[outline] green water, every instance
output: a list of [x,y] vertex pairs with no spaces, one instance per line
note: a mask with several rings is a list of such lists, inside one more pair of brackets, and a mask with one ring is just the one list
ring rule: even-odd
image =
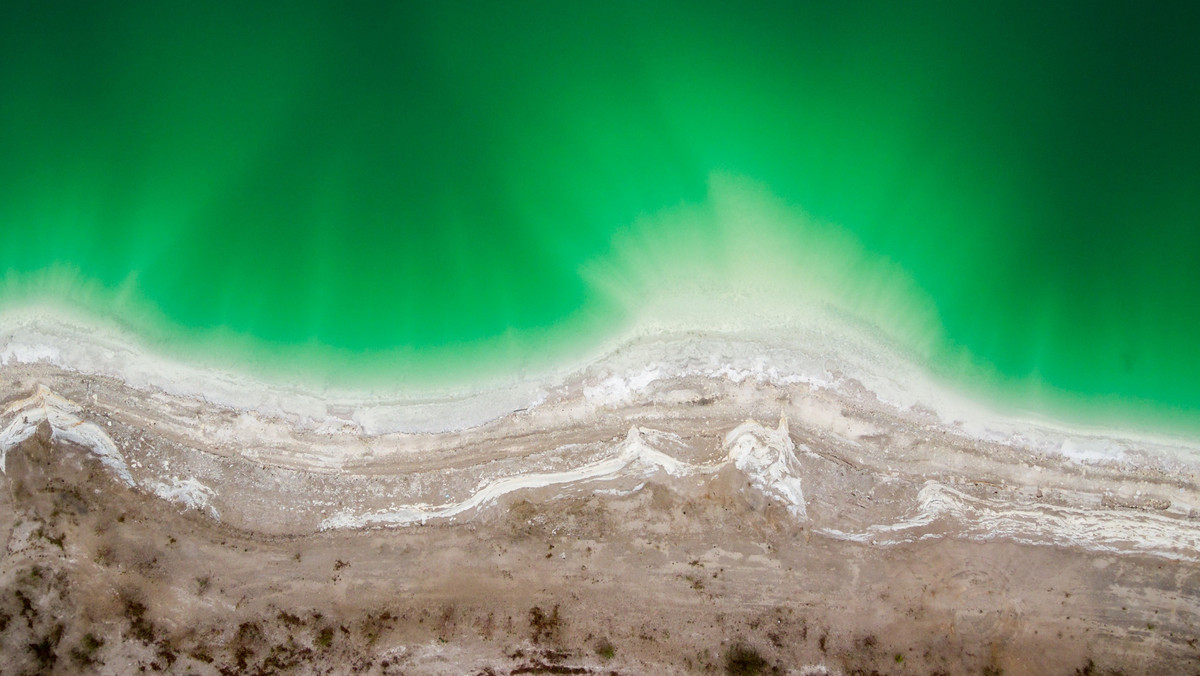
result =
[[[732,274],[753,265],[721,266],[732,233],[796,266],[843,255],[853,264],[828,266],[826,283],[923,357],[936,372],[986,396],[1086,417],[1197,429],[1200,412],[1200,62],[1198,5],[1150,9],[1134,3],[755,3],[755,7],[642,1],[626,3],[71,2],[3,3],[0,13],[0,259],[8,301],[51,300],[132,326],[161,348],[185,355],[222,354],[243,365],[338,379],[464,377],[576,354],[621,330],[637,312],[637,298],[665,267],[685,276],[705,263]],[[767,285],[783,304],[804,288]]]

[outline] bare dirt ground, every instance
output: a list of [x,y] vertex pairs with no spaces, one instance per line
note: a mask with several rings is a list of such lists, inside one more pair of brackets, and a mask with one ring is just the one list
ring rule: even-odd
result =
[[671,673],[815,673],[819,664],[833,673],[930,674],[1115,673],[1196,673],[1200,668],[1196,609],[1200,572],[1194,564],[1045,546],[939,539],[884,548],[815,535],[743,495],[733,476],[716,476],[686,491],[655,482],[630,495],[511,501],[469,524],[270,538],[230,528],[120,484],[84,449],[53,442],[47,428],[8,453],[2,514],[7,545],[0,572],[0,637],[5,673],[372,673],[376,674]]
[[[6,449],[0,496],[0,673],[402,674],[1200,674],[1200,574],[1195,474],[1033,457],[1017,448],[975,443],[865,404],[832,403],[816,390],[685,382],[583,420],[563,402],[546,403],[562,426],[547,426],[535,410],[469,433],[356,442],[368,449],[334,468],[316,467],[305,454],[318,433],[297,432],[254,456],[214,437],[224,426],[250,425],[239,412],[217,413],[121,388],[119,384],[39,366],[8,370],[9,430],[37,424],[32,434]],[[453,516],[392,523],[382,516],[368,528],[321,528],[351,505],[359,515],[402,515],[396,504],[457,504],[489,489],[495,496]],[[73,440],[91,425],[114,444],[131,476],[123,481],[111,458]],[[208,488],[202,505],[161,489],[180,476],[196,477]],[[36,394],[39,383],[88,406],[68,409]],[[521,471],[540,480],[507,490]],[[407,453],[418,441],[439,454]]]

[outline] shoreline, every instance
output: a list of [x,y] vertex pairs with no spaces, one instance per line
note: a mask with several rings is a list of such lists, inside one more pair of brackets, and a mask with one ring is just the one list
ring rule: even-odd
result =
[[[581,382],[588,401],[599,406],[634,400],[656,381],[676,378],[753,379],[763,384],[785,386],[802,383],[856,397],[864,392],[895,410],[919,410],[982,441],[999,441],[1028,430],[1047,437],[1112,440],[1117,447],[1147,446],[1165,452],[1176,450],[1200,458],[1200,440],[1183,431],[1156,432],[1078,423],[1025,412],[1018,414],[976,400],[929,375],[903,351],[891,345],[870,326],[825,307],[807,307],[807,320],[791,320],[772,327],[718,332],[642,322],[576,359],[506,376],[494,376],[472,385],[407,385],[392,388],[320,386],[282,382],[164,356],[148,351],[136,338],[118,328],[56,309],[27,307],[19,311],[0,312],[0,367],[47,364],[88,376],[102,376],[141,390],[156,391],[283,420],[302,428],[357,425],[364,434],[456,432],[479,426],[541,404]],[[1120,450],[1090,447],[1085,443],[1063,452],[1084,461],[1114,459]]]

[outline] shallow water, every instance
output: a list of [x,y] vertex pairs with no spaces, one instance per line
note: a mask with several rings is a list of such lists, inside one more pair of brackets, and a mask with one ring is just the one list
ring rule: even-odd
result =
[[517,8],[413,3],[387,9],[309,2],[281,13],[267,2],[198,9],[147,2],[105,6],[3,8],[0,13],[0,263],[5,270],[4,301],[57,303],[127,324],[159,350],[188,359],[200,354],[287,377],[300,371],[338,382],[463,380],[575,358],[639,325],[731,327],[804,321],[803,302],[830,303],[872,323],[936,374],[984,398],[1072,418],[1195,430],[1200,424],[1200,253],[1200,75],[1191,37],[1200,23],[1197,11],[1008,3],[1004,8],[762,5],[752,11],[689,3],[523,4]]

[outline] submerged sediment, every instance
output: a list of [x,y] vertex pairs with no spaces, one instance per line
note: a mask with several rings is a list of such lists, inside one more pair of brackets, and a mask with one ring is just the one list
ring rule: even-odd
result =
[[1188,444],[1022,422],[955,418],[927,398],[904,399],[897,376],[858,379],[883,357],[820,360],[774,343],[688,335],[637,341],[555,380],[522,389],[528,401],[480,421],[474,407],[487,393],[422,400],[321,401],[299,408],[271,389],[243,394],[271,405],[254,407],[50,359],[7,359],[0,384],[0,448],[4,455],[4,646],[28,671],[46,667],[120,673],[136,667],[184,672],[561,673],[692,673],[722,670],[746,660],[764,669],[941,673],[1069,673],[1077,669],[1190,674],[1200,663],[1197,639],[1200,483]]

